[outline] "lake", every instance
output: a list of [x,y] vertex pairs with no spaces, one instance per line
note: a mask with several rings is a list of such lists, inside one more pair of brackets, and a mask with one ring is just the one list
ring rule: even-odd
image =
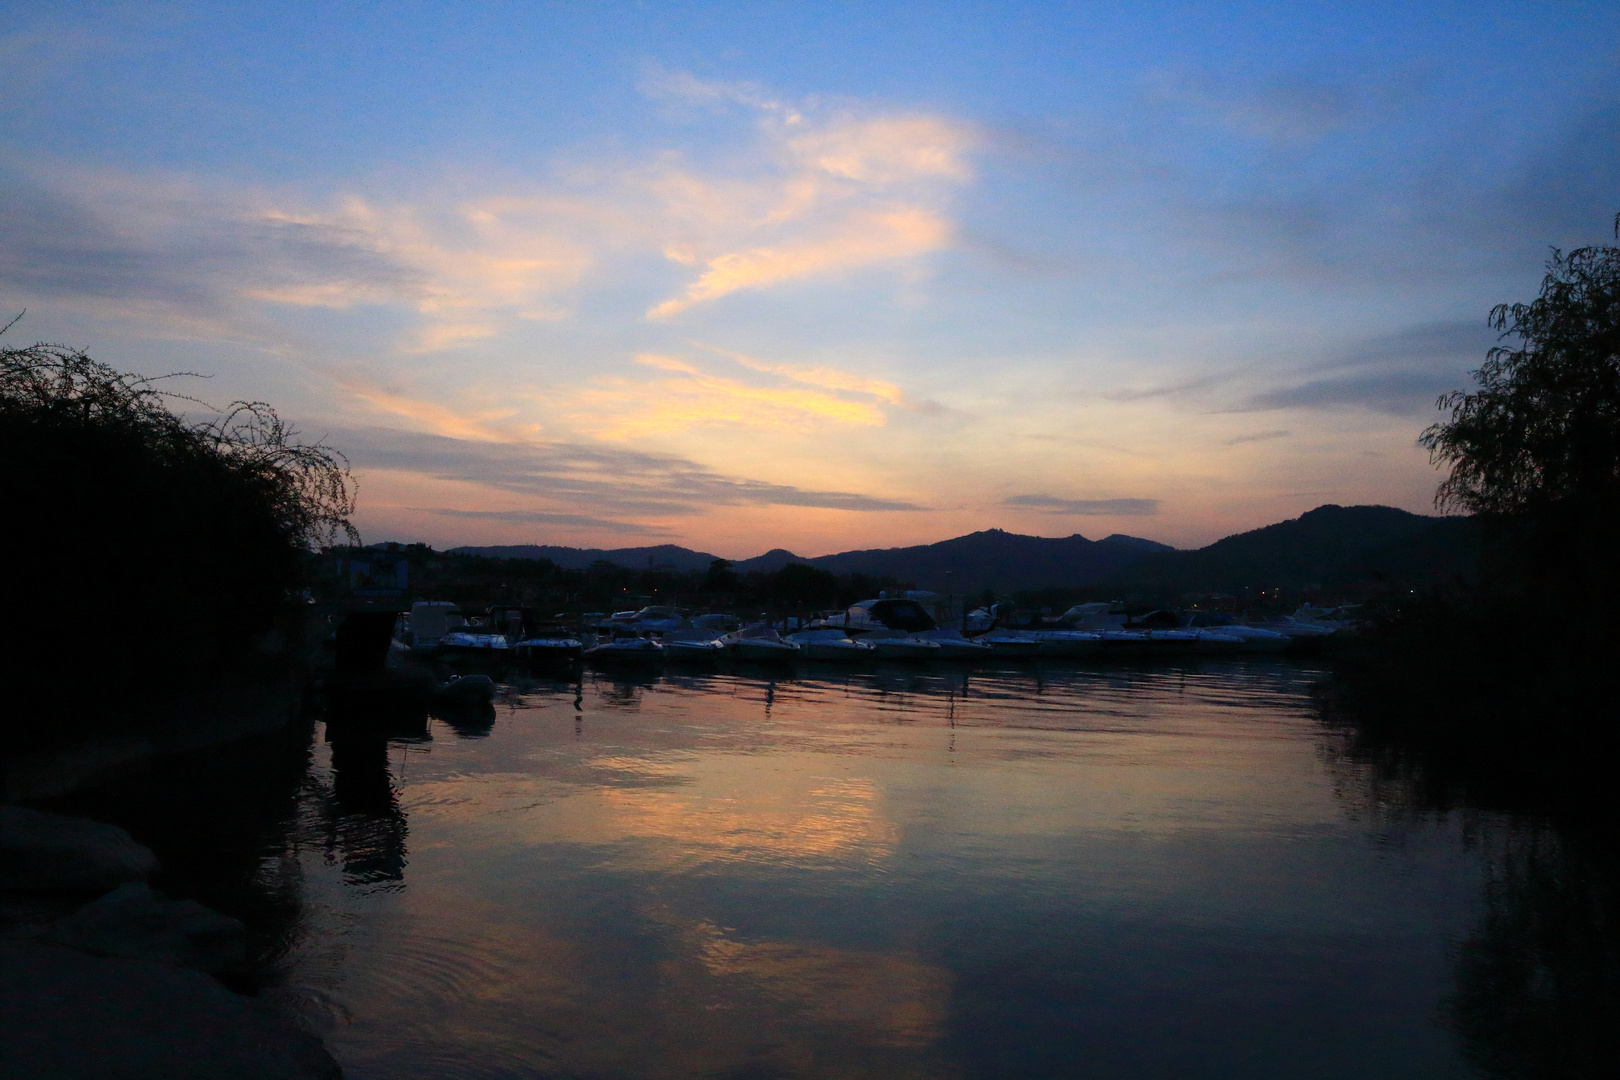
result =
[[1300,660],[1194,661],[1158,665],[732,672],[506,684],[492,714],[436,718],[407,738],[354,737],[315,718],[278,737],[171,761],[60,807],[124,823],[165,862],[159,885],[247,920],[261,989],[300,1010],[353,1078],[1227,1077],[1601,1076],[1617,1057],[1616,866],[1610,847],[1584,848],[1522,810],[1511,816],[1418,796],[1413,774],[1380,762],[1320,716],[1309,691],[1325,671]]
[[1178,666],[712,674],[522,684],[504,693],[492,720],[432,721],[426,739],[335,741],[318,725],[288,822],[256,873],[294,901],[268,958],[352,1077],[1433,1077],[1473,1075],[1447,1010],[1456,993],[1455,954],[1482,918],[1489,818],[1400,811],[1316,715],[1308,690],[1323,672],[1292,662],[1204,662]]

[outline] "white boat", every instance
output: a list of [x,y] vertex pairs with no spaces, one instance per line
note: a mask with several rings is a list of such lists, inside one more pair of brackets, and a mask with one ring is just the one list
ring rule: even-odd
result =
[[788,635],[785,640],[799,646],[805,658],[813,661],[856,662],[871,658],[875,651],[869,641],[852,639],[843,629],[829,627],[807,629]]
[[445,634],[440,640],[433,653],[436,658],[448,660],[475,661],[487,663],[500,663],[512,655],[510,643],[504,634],[490,632],[487,628],[467,627]]
[[516,643],[512,648],[518,661],[538,665],[570,663],[579,658],[583,651],[583,644],[580,639],[564,634],[530,637]]
[[583,655],[586,662],[595,665],[655,665],[661,663],[664,655],[664,649],[658,642],[644,638],[616,638],[605,641],[584,650]]
[[924,662],[938,657],[941,650],[939,643],[920,636],[890,631],[875,631],[863,636],[880,659],[920,662]]
[[896,631],[902,634],[914,634],[936,629],[935,621],[914,598],[883,598],[861,601],[851,606],[844,614],[824,620],[824,625],[837,627],[857,633],[885,631]]
[[762,626],[746,627],[727,635],[722,639],[728,652],[737,659],[759,661],[777,661],[792,660],[802,654],[799,645],[783,639],[776,630]]
[[963,661],[985,659],[993,653],[991,647],[981,641],[967,638],[957,630],[937,629],[916,633],[916,637],[934,642],[939,648],[938,658],[944,660]]
[[982,643],[989,647],[994,655],[1001,658],[1032,658],[1038,655],[1040,644],[1038,639],[1022,631],[1003,629],[994,629],[973,640]]
[[684,628],[667,631],[660,640],[667,660],[671,662],[698,662],[711,661],[726,652],[721,632],[712,629]]

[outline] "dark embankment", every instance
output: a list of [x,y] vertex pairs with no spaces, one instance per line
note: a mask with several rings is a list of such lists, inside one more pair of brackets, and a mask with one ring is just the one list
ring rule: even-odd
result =
[[0,351],[0,501],[9,516],[1,556],[11,572],[0,655],[6,689],[2,737],[10,743],[63,740],[164,715],[176,702],[227,684],[258,685],[286,676],[297,642],[306,563],[311,544],[345,529],[350,499],[342,463],[322,447],[301,446],[268,406],[241,402],[201,423],[179,416],[157,382],[121,373],[74,350],[38,346]]

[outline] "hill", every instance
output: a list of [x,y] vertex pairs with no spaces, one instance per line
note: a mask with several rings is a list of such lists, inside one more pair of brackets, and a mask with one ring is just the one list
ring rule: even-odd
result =
[[1428,517],[1385,506],[1342,506],[1327,504],[1293,519],[1225,538],[1201,549],[1149,554],[1107,581],[1124,593],[1170,597],[1196,592],[1240,593],[1272,589],[1361,589],[1399,581],[1415,586],[1470,573],[1478,554],[1475,525],[1467,519]]
[[[1066,538],[1033,537],[991,529],[932,544],[898,548],[858,550],[805,559],[781,548],[732,564],[736,573],[774,573],[790,562],[805,563],[839,575],[864,574],[873,577],[890,576],[941,592],[979,592],[987,588],[1000,592],[1054,585],[1085,585],[1099,582],[1150,554],[1175,551],[1167,545],[1117,534],[1095,542],[1077,534]],[[582,569],[601,559],[631,569],[666,567],[681,571],[705,571],[716,556],[674,545],[613,549],[584,549],[547,545],[456,547],[452,552],[502,558],[548,559],[564,569]]]
[[717,556],[674,545],[664,545],[615,549],[587,549],[550,545],[520,545],[466,546],[449,549],[450,553],[502,558],[547,559],[562,569],[583,570],[600,559],[629,569],[671,568],[677,571],[704,571]]
[[1117,535],[1096,542],[1077,534],[1062,538],[1035,537],[989,529],[933,544],[901,548],[857,550],[807,560],[810,564],[838,575],[860,573],[872,576],[891,575],[939,592],[976,593],[986,589],[1004,592],[1055,585],[1082,586],[1100,582],[1151,554],[1170,552],[1175,549],[1150,541]]

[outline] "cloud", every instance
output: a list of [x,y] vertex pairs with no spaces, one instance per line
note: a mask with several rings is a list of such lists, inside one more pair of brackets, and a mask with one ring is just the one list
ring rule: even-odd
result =
[[332,431],[324,440],[345,453],[356,468],[408,472],[441,480],[468,483],[551,502],[557,509],[538,508],[533,512],[575,514],[582,508],[615,520],[622,516],[663,517],[699,514],[724,505],[783,505],[867,512],[922,510],[914,503],[856,493],[809,489],[723,475],[684,458],[579,442],[491,442],[373,427]]
[[393,305],[418,314],[421,325],[409,344],[422,352],[492,337],[512,320],[556,319],[567,312],[557,298],[577,283],[592,259],[584,243],[568,235],[571,220],[581,216],[560,200],[485,199],[445,203],[437,210],[406,203],[378,204],[350,196],[326,207],[308,207],[291,196],[244,189],[94,174],[35,177],[14,171],[0,175],[0,287],[22,298],[107,309],[181,325],[198,324],[217,334],[266,333],[265,305],[347,310],[364,305]]
[[1261,411],[1294,408],[1358,408],[1395,415],[1413,415],[1432,409],[1439,396],[1459,387],[1460,379],[1429,371],[1389,371],[1312,380],[1295,386],[1254,395],[1240,411]]
[[1287,429],[1279,429],[1234,437],[1225,441],[1222,445],[1233,446],[1251,443],[1270,441],[1290,436],[1292,432]]
[[1003,506],[1037,509],[1048,514],[1084,516],[1150,516],[1158,513],[1159,501],[1155,499],[1127,498],[1092,500],[1069,500],[1043,494],[1014,495],[1004,499]]
[[899,207],[851,214],[822,234],[777,245],[724,253],[707,260],[705,272],[679,297],[670,298],[649,309],[648,318],[666,319],[695,305],[717,299],[738,291],[758,289],[786,282],[924,254],[946,247],[952,232],[948,223],[934,212],[920,207]]
[[472,510],[426,507],[411,507],[411,511],[442,516],[478,520],[488,520],[510,523],[556,525],[575,528],[606,528],[618,533],[651,536],[671,535],[671,530],[610,519],[567,513],[517,509],[509,510]]
[[598,379],[595,387],[580,396],[588,409],[575,420],[587,426],[594,422],[601,425],[595,433],[602,438],[625,439],[720,423],[770,429],[786,428],[803,429],[819,421],[880,427],[887,419],[876,405],[802,387],[758,386],[705,372],[686,362],[654,354],[640,354],[635,362],[668,373],[667,377],[641,382],[625,379]]
[[911,114],[860,117],[844,115],[822,118],[812,109],[791,109],[749,88],[704,83],[687,76],[665,75],[656,85],[659,91],[691,100],[737,102],[759,111],[762,153],[773,164],[751,179],[718,184],[671,163],[648,183],[665,201],[665,209],[680,232],[663,247],[666,257],[680,265],[702,266],[701,274],[680,293],[649,308],[648,318],[661,320],[732,294],[914,258],[950,246],[956,230],[944,211],[949,191],[972,178],[967,157],[978,140],[971,128],[935,115]]
[[1419,324],[1388,334],[1372,336],[1347,347],[1331,362],[1295,375],[1304,379],[1296,384],[1252,395],[1237,411],[1258,411],[1293,408],[1360,408],[1392,415],[1416,415],[1432,411],[1438,396],[1468,385],[1467,370],[1478,366],[1497,337],[1481,320],[1445,320]]

